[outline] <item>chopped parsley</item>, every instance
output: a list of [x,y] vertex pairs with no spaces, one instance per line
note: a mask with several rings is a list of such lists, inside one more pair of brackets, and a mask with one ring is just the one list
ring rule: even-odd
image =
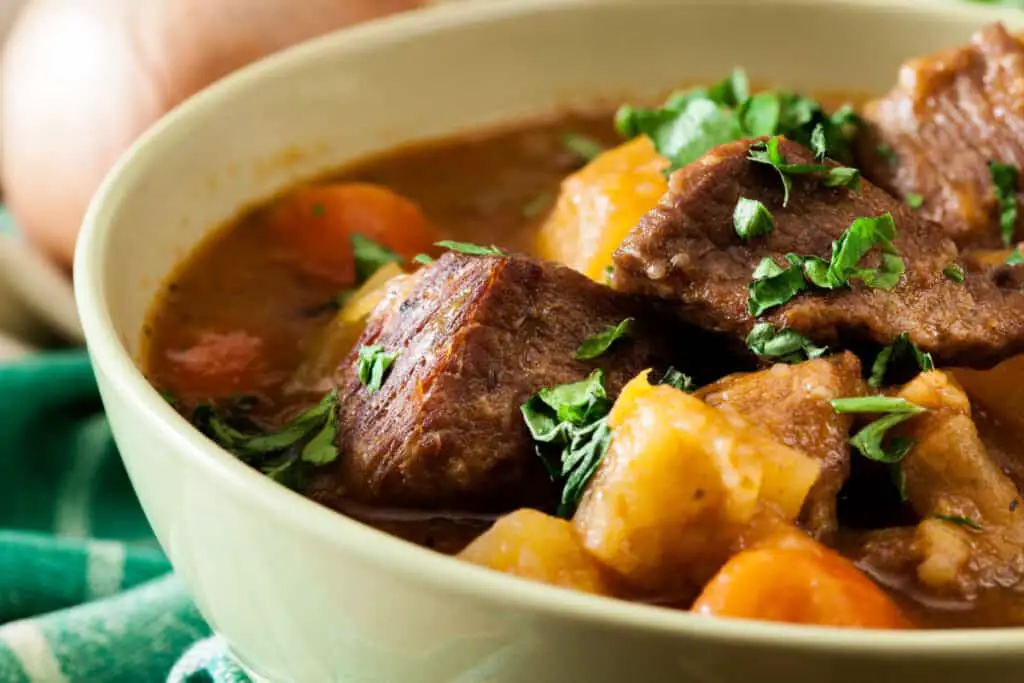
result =
[[803,260],[795,254],[786,254],[787,266],[781,267],[770,257],[764,257],[753,273],[753,279],[749,287],[748,308],[750,314],[756,317],[774,307],[785,304],[800,292],[807,288],[802,267]]
[[358,233],[353,233],[350,237],[353,250],[357,280],[360,283],[364,282],[383,266],[389,263],[402,263],[402,258],[392,250]]
[[771,323],[764,322],[756,324],[746,338],[747,346],[759,357],[786,363],[794,363],[809,359],[818,358],[827,352],[827,347],[818,347],[810,340],[794,330],[786,328],[777,331]]
[[586,135],[570,132],[562,133],[561,139],[563,146],[570,152],[583,162],[589,162],[604,152],[606,148],[602,143]]
[[930,353],[922,351],[910,340],[908,333],[901,333],[888,345],[881,350],[872,365],[872,369],[868,382],[870,386],[877,388],[883,386],[886,375],[892,366],[906,359],[912,358],[919,370],[928,371],[935,369],[934,361]]
[[824,174],[823,183],[830,187],[849,187],[856,191],[861,183],[858,169],[847,167],[837,167],[833,168],[823,164],[795,164],[787,163],[779,148],[781,137],[776,135],[765,141],[752,142],[748,150],[748,159],[755,162],[771,166],[778,172],[782,182],[784,192],[782,206],[787,207],[792,187],[792,180],[790,176],[796,175],[819,174]]
[[1014,165],[1001,163],[990,159],[988,165],[993,183],[995,196],[999,209],[999,224],[1004,246],[1009,246],[1013,241],[1017,218],[1017,197],[1019,171]]
[[905,203],[912,209],[918,209],[923,205],[924,199],[922,195],[913,192],[909,192],[904,195]]
[[570,519],[590,480],[607,452],[611,439],[611,431],[606,419],[612,404],[604,389],[602,372],[599,368],[583,381],[543,389],[520,406],[522,415],[536,445],[538,455],[547,468],[552,479],[562,487],[558,515]]
[[397,352],[385,352],[382,345],[377,344],[368,346],[364,345],[359,348],[358,355],[358,377],[360,381],[367,389],[369,393],[375,393],[380,390],[389,371],[398,356]]
[[673,94],[660,108],[648,108],[625,105],[615,115],[615,127],[625,139],[645,135],[653,142],[656,151],[670,161],[669,172],[687,165],[714,147],[731,141],[754,137],[782,135],[842,162],[852,161],[852,140],[860,119],[846,106],[829,117],[817,102],[792,92],[777,90],[751,94],[748,78],[742,69],[735,69],[727,78],[707,88],[695,88]]
[[611,286],[613,280],[614,272],[614,265],[606,265],[603,270],[603,275],[604,285]]
[[[892,243],[897,229],[890,213],[873,218],[861,217],[854,219],[850,226],[832,245],[832,254],[829,263],[817,257],[810,257],[805,261],[804,270],[807,279],[816,286],[825,289],[833,289],[844,286],[849,286],[852,279],[859,279],[868,287],[888,290],[895,286],[905,270],[905,265]],[[879,266],[874,268],[862,268],[859,262],[875,247],[882,252]]]
[[899,161],[898,156],[891,146],[880,144],[875,148],[879,156],[883,157],[887,164],[891,166],[897,166]]
[[773,217],[765,205],[760,201],[744,197],[740,197],[737,202],[733,216],[734,227],[737,234],[744,239],[750,239],[756,237],[767,236],[773,230]]
[[612,325],[600,332],[585,339],[576,351],[573,357],[578,360],[588,360],[596,358],[605,353],[615,341],[628,335],[630,329],[634,322],[634,318],[628,316],[616,325]]
[[470,255],[489,256],[504,256],[508,255],[496,246],[483,246],[471,243],[444,240],[434,244],[437,246],[461,253]]
[[1016,247],[1006,259],[1004,263],[1007,265],[1015,266],[1024,263],[1024,254],[1021,252],[1019,247]]
[[414,262],[419,263],[424,265],[428,265],[434,262],[433,258],[427,254],[421,253],[416,255],[413,259]]
[[940,520],[961,526],[976,532],[980,532],[984,530],[981,525],[974,519],[961,515],[934,514],[933,517]]
[[209,404],[203,404],[194,409],[192,423],[203,433],[244,462],[255,467],[275,480],[293,487],[297,486],[303,475],[304,466],[322,466],[334,461],[338,455],[335,443],[337,432],[338,393],[336,389],[330,392],[318,403],[294,418],[280,429],[266,430],[248,420],[244,429],[233,424],[233,420],[220,413]]
[[542,215],[552,208],[556,200],[555,194],[548,192],[542,192],[535,197],[522,207],[521,213],[524,218],[529,219],[533,219]]
[[885,447],[882,442],[891,428],[927,410],[902,398],[882,396],[866,396],[835,399],[830,402],[835,413],[880,413],[884,415],[865,426],[850,439],[850,444],[856,448],[863,456],[875,461],[892,465],[900,463],[915,443],[913,439],[906,437],[895,437],[889,440],[889,446]]
[[666,385],[687,393],[691,393],[695,389],[695,385],[691,377],[680,371],[673,366],[669,366],[665,371],[661,378],[657,380],[648,380],[653,385]]
[[963,269],[960,265],[954,263],[947,266],[943,269],[943,274],[949,279],[957,283],[963,283],[965,280],[965,273]]

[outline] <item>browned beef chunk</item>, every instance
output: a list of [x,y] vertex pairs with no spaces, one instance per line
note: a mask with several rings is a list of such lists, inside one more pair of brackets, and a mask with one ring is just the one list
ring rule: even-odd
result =
[[832,399],[862,395],[866,388],[862,379],[860,361],[849,352],[824,359],[817,359],[793,365],[779,364],[759,372],[732,375],[701,389],[697,395],[720,409],[735,411],[754,423],[767,427],[781,442],[816,458],[821,464],[820,476],[807,497],[801,515],[800,524],[821,540],[831,540],[838,526],[836,515],[837,497],[850,471],[850,451],[848,440],[853,418],[847,414],[837,414],[829,404]]
[[[606,389],[612,398],[628,380],[646,367],[664,367],[696,342],[692,334],[673,335],[672,327],[651,316],[645,303],[590,280],[566,267],[521,256],[485,257],[449,253],[398,287],[398,294],[384,301],[371,317],[358,345],[378,345],[398,355],[379,392],[371,393],[358,379],[356,350],[345,360],[339,374],[339,456],[333,469],[312,483],[311,495],[331,506],[341,506],[343,499],[396,506],[498,511],[525,505],[543,505],[552,492],[552,484],[534,448],[519,406],[541,388],[582,380],[599,367],[604,371]],[[628,337],[615,342],[607,352],[590,361],[572,358],[583,340],[629,317],[636,320]]]
[[[989,159],[1024,169],[1024,47],[998,23],[975,34],[970,45],[907,62],[900,71],[898,84],[886,97],[868,104],[863,115],[869,123],[868,132],[859,141],[858,160],[865,175],[880,186],[903,198],[912,192],[924,197],[921,214],[940,223],[947,234],[961,246],[994,247],[1001,245],[999,209],[988,163]],[[1017,238],[1024,236],[1024,212],[1018,212]]]
[[[984,366],[1024,349],[1024,290],[1005,266],[991,266],[960,256],[953,242],[941,236],[937,225],[924,220],[882,190],[864,181],[860,190],[826,187],[819,178],[809,175],[795,176],[788,207],[782,207],[783,189],[777,172],[770,166],[748,160],[749,140],[720,146],[672,176],[667,194],[628,236],[614,256],[614,286],[622,291],[645,294],[677,302],[676,310],[685,319],[704,328],[745,338],[757,320],[748,312],[748,289],[755,269],[764,256],[784,265],[786,253],[830,259],[832,243],[858,218],[892,213],[897,232],[894,244],[905,262],[906,272],[892,290],[869,288],[859,282],[834,290],[809,289],[760,318],[779,327],[789,327],[822,345],[886,344],[905,331],[919,347],[934,354],[938,362]],[[743,240],[735,231],[732,213],[740,196],[763,201],[775,219],[770,235]],[[779,147],[787,163],[814,164],[812,152],[785,139]],[[944,275],[944,268],[959,261],[967,275],[962,284]],[[876,255],[869,254],[862,265],[871,265]]]

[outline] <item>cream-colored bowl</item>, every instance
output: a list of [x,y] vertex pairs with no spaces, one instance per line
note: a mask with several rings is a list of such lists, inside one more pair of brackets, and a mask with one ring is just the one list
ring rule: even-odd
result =
[[[110,174],[87,215],[76,262],[78,304],[108,414],[130,475],[160,542],[204,614],[247,667],[267,681],[323,682],[480,683],[765,682],[1018,681],[1024,668],[1024,629],[905,633],[835,630],[699,618],[683,612],[587,596],[501,575],[413,546],[324,509],[257,474],[193,430],[148,384],[135,363],[147,310],[162,278],[211,230],[245,205],[315,173],[411,140],[449,135],[601,97],[658,93],[678,83],[717,77],[742,64],[756,81],[775,81],[803,89],[846,87],[882,91],[892,84],[902,59],[966,41],[972,31],[1001,15],[985,8],[905,0],[681,0],[676,2],[593,0],[487,0],[440,7],[325,37],[248,68],[194,98],[155,126]],[[1024,14],[1003,14],[1012,29],[1024,29]]]

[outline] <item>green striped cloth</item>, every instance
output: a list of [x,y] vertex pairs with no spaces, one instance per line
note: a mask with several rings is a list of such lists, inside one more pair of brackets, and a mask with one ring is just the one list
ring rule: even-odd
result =
[[0,536],[0,683],[56,683],[243,682],[248,680],[228,657],[220,640],[213,638],[156,544],[120,462],[102,411],[92,371],[84,351],[51,352],[0,366]]

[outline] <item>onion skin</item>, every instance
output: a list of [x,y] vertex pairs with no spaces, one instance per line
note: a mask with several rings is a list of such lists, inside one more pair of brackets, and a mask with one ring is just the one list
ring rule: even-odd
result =
[[90,198],[115,160],[150,124],[187,97],[235,69],[302,40],[358,22],[421,5],[418,0],[64,0],[33,0],[20,15],[11,33],[4,56],[0,139],[5,140],[0,174],[5,200],[28,237],[60,264],[70,268],[77,233]]

